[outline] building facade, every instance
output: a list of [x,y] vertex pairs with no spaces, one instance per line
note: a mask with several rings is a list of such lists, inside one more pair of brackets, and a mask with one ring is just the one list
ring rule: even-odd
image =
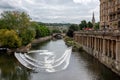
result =
[[100,29],[106,29],[104,28],[109,29],[120,29],[120,0],[100,0]]
[[80,46],[81,47],[87,52],[109,68],[114,72],[120,75],[120,0],[100,0],[100,29],[102,30],[96,30],[98,31],[92,30],[87,30],[74,32],[74,39]]

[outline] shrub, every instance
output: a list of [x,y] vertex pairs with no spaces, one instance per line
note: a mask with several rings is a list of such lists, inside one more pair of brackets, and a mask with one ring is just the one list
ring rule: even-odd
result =
[[1,29],[0,32],[0,45],[3,47],[12,48],[16,48],[21,46],[21,39],[19,38],[17,33],[13,30]]

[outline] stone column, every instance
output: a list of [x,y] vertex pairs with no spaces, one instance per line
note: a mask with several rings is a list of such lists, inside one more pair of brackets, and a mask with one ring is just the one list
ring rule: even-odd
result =
[[94,51],[96,51],[96,46],[97,48],[96,43],[97,45],[96,40],[96,36],[94,39]]
[[88,45],[90,49],[90,35],[89,38]]
[[92,47],[92,36],[91,38],[91,49]]
[[98,51],[98,38],[96,38],[96,51]]
[[100,50],[100,39],[98,37],[98,53]]
[[95,38],[93,36],[93,49],[95,48],[95,44],[94,46],[95,42]]
[[109,46],[109,40],[107,40],[107,56],[109,56],[109,48],[110,44]]
[[[101,38],[99,38],[99,52],[102,52],[101,51]],[[100,54],[102,53],[98,53]]]
[[85,48],[86,46],[86,35],[85,38],[84,42],[85,40]]
[[101,53],[103,53],[103,40],[102,38],[101,49]]
[[116,59],[119,63],[120,61],[120,41],[116,41]]
[[83,45],[83,36],[81,36],[81,45]]
[[88,41],[89,37],[87,35],[87,47],[88,49],[88,44],[89,42]]
[[91,48],[91,38],[90,36],[89,43],[89,48]]
[[105,55],[106,51],[106,41],[107,40],[103,39],[103,55]]
[[114,48],[113,47],[114,43],[113,45],[113,39],[111,42],[111,56],[113,60],[113,53],[114,55],[113,50]]

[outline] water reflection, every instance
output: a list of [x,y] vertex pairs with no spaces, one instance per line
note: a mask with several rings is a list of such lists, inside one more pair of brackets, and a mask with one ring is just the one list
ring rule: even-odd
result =
[[120,80],[120,77],[113,72],[105,66],[102,64],[97,60],[91,56],[87,54],[84,52],[79,52],[81,53],[75,52],[74,55],[78,60],[80,64],[81,62],[80,66],[82,64],[83,67],[84,65],[84,69],[87,70],[88,73],[90,77],[91,78],[86,80]]
[[15,58],[13,57],[15,56],[12,56],[0,54],[0,80],[30,80],[30,72],[26,70],[26,69],[19,64],[19,62],[17,62]]

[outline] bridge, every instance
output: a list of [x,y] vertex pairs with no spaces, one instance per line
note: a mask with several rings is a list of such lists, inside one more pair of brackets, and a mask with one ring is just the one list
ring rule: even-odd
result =
[[66,35],[63,33],[54,33],[52,36],[53,38],[60,39],[64,37]]

